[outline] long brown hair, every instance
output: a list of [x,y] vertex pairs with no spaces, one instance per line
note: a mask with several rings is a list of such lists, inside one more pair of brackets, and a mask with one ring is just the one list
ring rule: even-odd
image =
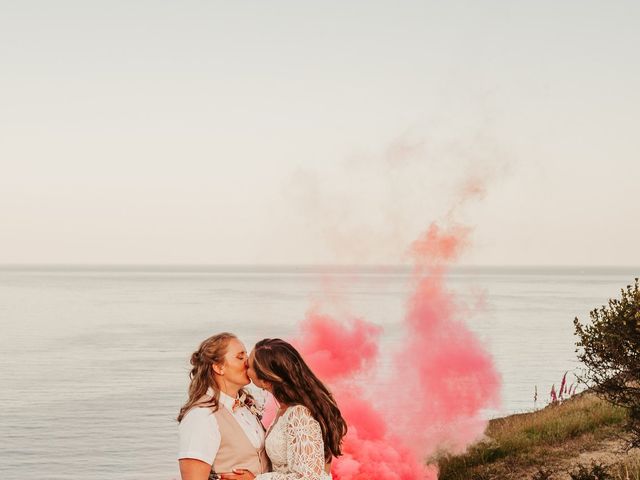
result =
[[343,418],[335,400],[329,390],[314,374],[294,347],[285,341],[277,339],[264,339],[255,344],[253,367],[258,379],[269,382],[272,386],[273,395],[278,401],[287,405],[304,405],[319,423],[322,431],[325,461],[329,462],[333,456],[337,457],[342,455],[341,447],[342,439],[347,433],[347,424]]
[[[212,365],[217,364],[223,364],[225,355],[229,344],[231,340],[238,337],[230,333],[224,332],[212,336],[204,340],[196,351],[192,353],[190,361],[192,367],[189,374],[191,380],[188,391],[188,400],[180,410],[177,420],[179,423],[188,411],[195,406],[206,406],[212,408],[215,412],[218,408],[220,392],[216,382]],[[203,400],[206,395],[209,388],[212,388],[214,394],[212,398]]]

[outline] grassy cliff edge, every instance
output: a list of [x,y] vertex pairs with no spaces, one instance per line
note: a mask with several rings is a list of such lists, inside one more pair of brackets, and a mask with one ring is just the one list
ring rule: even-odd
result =
[[558,480],[571,479],[570,475],[581,465],[597,463],[607,466],[611,476],[615,480],[640,479],[640,458],[634,452],[628,453],[623,450],[626,444],[622,427],[626,419],[626,410],[614,406],[586,391],[561,403],[553,404],[535,412],[518,414],[491,420],[484,439],[471,447],[463,455],[443,456],[436,459],[440,469],[439,480],[540,479]]

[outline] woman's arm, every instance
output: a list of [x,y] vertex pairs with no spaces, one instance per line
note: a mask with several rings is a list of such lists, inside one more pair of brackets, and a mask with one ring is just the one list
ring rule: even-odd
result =
[[211,471],[211,466],[216,456],[220,444],[221,438],[216,418],[209,409],[199,408],[194,408],[184,416],[179,426],[179,451],[178,458],[182,480],[207,480]]
[[182,480],[207,480],[211,471],[211,465],[208,464],[200,460],[188,458],[184,458],[179,460],[180,471]]

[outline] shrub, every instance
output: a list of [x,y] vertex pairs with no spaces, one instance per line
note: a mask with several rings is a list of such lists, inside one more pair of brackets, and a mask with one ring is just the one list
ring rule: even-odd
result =
[[533,475],[532,480],[551,480],[553,479],[552,472],[551,470],[546,470],[542,468],[541,468]]
[[573,472],[569,474],[572,480],[614,480],[614,477],[608,472],[608,468],[601,464],[596,464],[595,462],[591,464],[591,469],[583,465],[579,465],[577,469]]
[[628,412],[627,428],[631,433],[631,446],[640,446],[640,288],[636,277],[634,285],[621,290],[621,299],[610,299],[608,304],[592,311],[590,315],[592,321],[590,325],[582,325],[577,317],[574,321],[575,332],[579,339],[576,344],[578,357],[585,366],[583,381],[597,393],[613,404],[626,408]]

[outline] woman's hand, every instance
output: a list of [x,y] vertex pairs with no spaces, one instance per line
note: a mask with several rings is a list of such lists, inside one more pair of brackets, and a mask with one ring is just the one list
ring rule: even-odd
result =
[[252,480],[256,477],[253,473],[248,470],[244,469],[234,469],[232,473],[223,473],[219,474],[221,479],[222,480]]

